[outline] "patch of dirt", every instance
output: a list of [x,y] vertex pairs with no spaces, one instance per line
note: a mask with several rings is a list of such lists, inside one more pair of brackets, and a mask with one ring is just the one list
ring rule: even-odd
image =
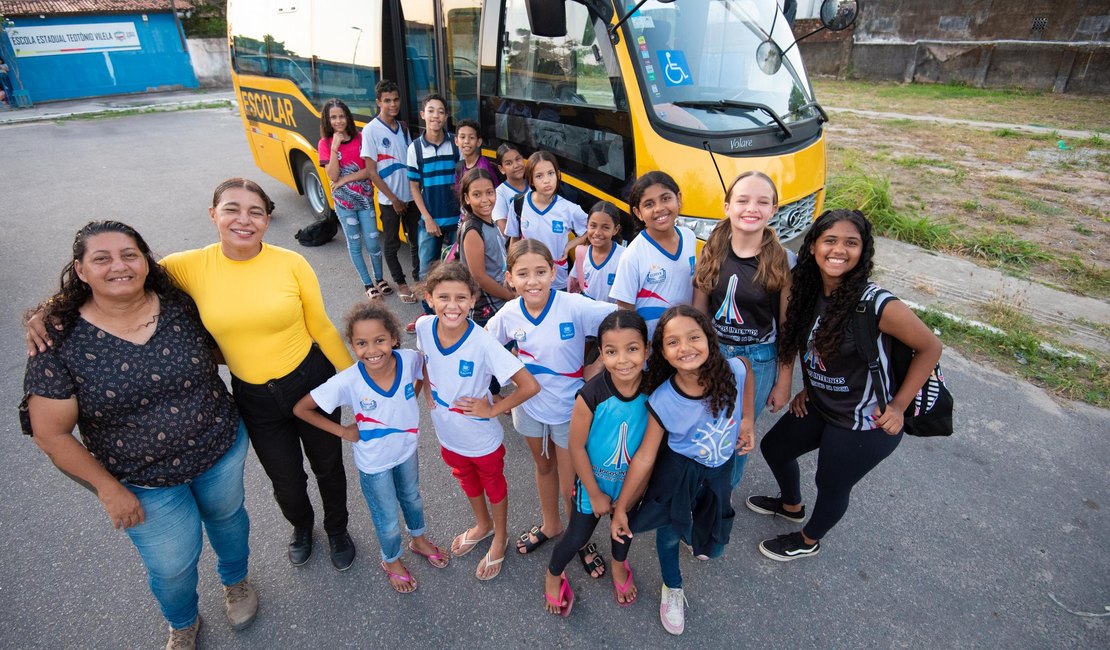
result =
[[[1022,260],[1030,260],[1028,278],[1103,299],[1110,298],[1107,282],[1110,265],[1110,138],[1060,143],[1056,137],[935,124],[904,119],[878,120],[847,114],[837,114],[828,125],[829,177],[856,167],[889,177],[893,203],[898,212],[923,214],[936,223],[949,225],[961,239],[1001,236],[1032,243],[1007,266],[1020,269]],[[903,101],[896,110],[924,115],[944,113],[935,99],[918,100],[914,107]],[[1040,116],[1025,121],[1011,108],[995,106],[994,119],[1005,118],[1023,123],[1036,123]],[[1110,109],[1087,102],[1083,105],[1098,115],[1093,121],[1099,122]],[[890,106],[862,106],[860,101],[846,107],[890,111]],[[1036,260],[1038,250],[1053,256],[1053,261]],[[984,115],[955,115],[975,119],[993,119]],[[949,250],[960,252],[954,237]]]

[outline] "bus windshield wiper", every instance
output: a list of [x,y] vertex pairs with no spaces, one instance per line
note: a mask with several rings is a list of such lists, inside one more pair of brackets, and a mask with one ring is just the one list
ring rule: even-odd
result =
[[781,130],[786,138],[792,137],[792,132],[775,111],[766,105],[753,102],[745,102],[728,99],[720,100],[684,100],[673,102],[673,105],[684,108],[696,108],[714,112],[719,112],[729,109],[756,110],[761,111],[770,116]]
[[811,101],[806,103],[791,111],[788,115],[799,115],[809,108],[813,108],[816,109],[820,116],[822,122],[829,122],[829,118],[826,112],[817,101]]

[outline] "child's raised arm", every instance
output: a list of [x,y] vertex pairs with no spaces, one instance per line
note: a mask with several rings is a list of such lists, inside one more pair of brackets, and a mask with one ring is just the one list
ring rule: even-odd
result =
[[575,400],[569,427],[569,437],[568,450],[571,456],[574,469],[589,498],[593,514],[599,517],[609,513],[611,506],[611,501],[608,495],[602,492],[596,482],[593,472],[592,464],[587,453],[586,446],[593,418],[593,414],[582,397],[578,396]]
[[632,533],[628,526],[627,513],[628,509],[639,502],[647,486],[663,437],[664,431],[662,425],[650,411],[642,442],[631,460],[618,500],[613,506],[611,516],[611,538],[624,544],[622,537],[631,537]]
[[317,410],[318,406],[311,394],[306,394],[293,408],[294,415],[312,425],[350,442],[356,442],[360,440],[359,431],[355,422],[345,426],[336,423],[324,416]]

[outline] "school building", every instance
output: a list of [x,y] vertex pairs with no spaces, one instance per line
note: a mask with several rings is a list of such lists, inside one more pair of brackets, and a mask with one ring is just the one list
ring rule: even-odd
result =
[[178,14],[194,8],[187,0],[0,0],[0,13],[3,23],[0,33],[0,58],[9,65],[9,75],[17,105],[47,101],[142,92],[194,88],[198,86]]

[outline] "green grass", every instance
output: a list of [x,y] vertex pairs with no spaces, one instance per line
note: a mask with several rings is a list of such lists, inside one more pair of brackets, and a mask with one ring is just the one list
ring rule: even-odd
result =
[[896,211],[892,204],[889,178],[881,175],[868,174],[857,166],[852,166],[846,173],[835,175],[830,180],[826,209],[858,209],[866,215],[879,234],[930,249],[937,249],[950,235],[950,227],[932,222],[925,216],[903,214]]
[[1025,271],[1031,266],[1038,263],[1053,261],[1056,257],[1043,250],[1035,243],[1015,237],[1008,233],[991,233],[989,234],[977,234],[959,238],[959,246],[966,255],[997,263]]
[[1059,268],[1065,275],[1065,279],[1069,288],[1077,292],[1090,297],[1105,300],[1110,299],[1110,269],[1095,266],[1086,262],[1077,255],[1073,254],[1065,258],[1059,259],[1057,263]]
[[1082,358],[1045,349],[1045,343],[1059,347],[1055,342],[1046,340],[1032,328],[1031,321],[1015,313],[1006,313],[1008,308],[994,307],[988,317],[1004,325],[1000,333],[955,320],[933,310],[922,310],[917,313],[929,327],[939,332],[943,342],[972,357],[984,357],[1004,370],[1018,375],[1067,399],[1082,401],[1103,408],[1110,407],[1110,358],[1084,350]]
[[172,112],[207,109],[224,108],[230,107],[232,102],[222,100],[218,101],[197,102],[178,106],[166,107],[150,106],[119,110],[109,110],[77,114],[54,120],[61,123],[67,120],[92,120],[121,117],[142,114],[164,112]]
[[994,89],[974,88],[958,82],[950,82],[945,84],[904,84],[888,86],[882,88],[876,92],[877,96],[887,98],[904,98],[942,100],[963,99],[1003,99],[1017,97],[1027,97],[1034,96],[1040,93],[1011,89]]

